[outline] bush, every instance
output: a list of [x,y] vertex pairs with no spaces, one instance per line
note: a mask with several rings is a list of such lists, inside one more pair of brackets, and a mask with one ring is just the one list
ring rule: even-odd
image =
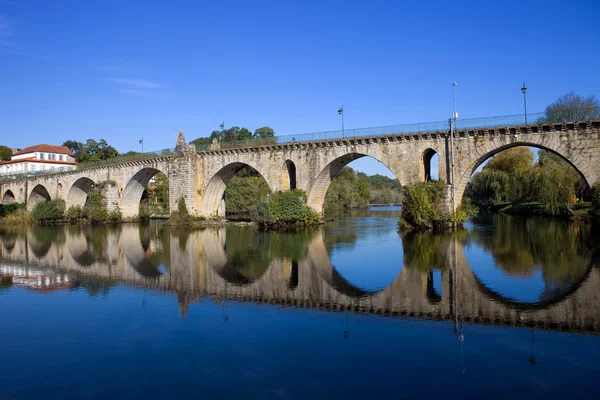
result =
[[461,226],[470,215],[476,214],[476,208],[472,206],[470,200],[466,199],[464,203],[453,215],[445,211],[443,203],[444,199],[444,192],[445,184],[442,182],[421,182],[404,187],[402,210],[399,225],[400,229],[405,230],[410,230],[414,229],[419,231],[430,230],[438,231],[453,227]]
[[67,219],[72,222],[79,220],[83,215],[83,211],[81,207],[82,206],[77,205],[69,207],[67,210],[65,215]]
[[313,210],[308,207],[304,204],[305,194],[302,190],[295,189],[287,191],[279,191],[270,196],[270,199],[263,198],[251,213],[253,221],[257,222],[261,227],[268,228],[317,225],[321,222],[320,216]]
[[190,225],[193,221],[192,217],[189,214],[184,198],[183,197],[178,200],[178,210],[172,213],[169,219],[168,224],[173,225]]
[[88,192],[86,203],[83,209],[83,214],[90,222],[97,223],[105,222],[107,218],[107,212],[105,198],[100,191],[96,189],[93,189]]
[[50,201],[45,201],[37,203],[33,208],[30,214],[31,218],[35,221],[39,223],[46,223],[58,221],[64,217],[65,204],[64,200],[52,200]]
[[26,225],[31,224],[32,220],[29,213],[24,209],[19,209],[13,213],[7,215],[0,219],[0,223],[5,226]]
[[16,213],[19,210],[25,210],[27,206],[23,203],[13,203],[11,204],[5,204],[7,205],[0,204],[0,217],[3,217],[12,214]]
[[107,222],[120,222],[122,217],[120,211],[118,210],[112,210],[107,213],[107,217],[106,218]]
[[181,215],[189,215],[185,200],[182,196],[178,201],[178,213]]

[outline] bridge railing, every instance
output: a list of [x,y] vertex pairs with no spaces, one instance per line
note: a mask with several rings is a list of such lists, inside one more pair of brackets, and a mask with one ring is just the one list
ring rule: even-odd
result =
[[104,160],[89,162],[82,162],[78,164],[78,169],[83,169],[100,166],[141,160],[154,158],[162,156],[169,156],[174,154],[176,148],[169,148],[160,150],[141,153],[133,153],[120,155],[116,157]]
[[[449,121],[441,121],[409,124],[393,125],[375,127],[329,131],[291,135],[285,135],[268,138],[259,138],[226,142],[220,142],[220,149],[256,147],[273,144],[282,144],[298,142],[312,142],[317,141],[380,136],[441,132],[449,130]],[[490,128],[525,125],[525,115],[520,113],[515,115],[462,119],[456,119],[456,130],[483,128]],[[527,113],[527,120],[528,124],[542,123],[545,113]],[[210,143],[196,145],[196,151],[206,151],[211,149]]]

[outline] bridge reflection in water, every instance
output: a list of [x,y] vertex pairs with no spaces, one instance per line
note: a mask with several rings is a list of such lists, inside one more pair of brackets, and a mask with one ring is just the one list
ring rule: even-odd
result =
[[[403,238],[404,266],[390,285],[379,290],[369,291],[349,283],[332,265],[325,238],[326,226],[316,230],[299,234],[283,234],[261,233],[249,228],[230,227],[182,233],[156,225],[125,224],[117,227],[73,227],[31,228],[21,231],[4,231],[1,237],[0,275],[12,277],[12,284],[42,291],[60,290],[83,286],[92,293],[100,291],[108,296],[111,287],[117,283],[177,293],[181,314],[186,315],[188,305],[203,296],[216,296],[219,301],[225,299],[250,302],[258,302],[335,311],[345,311],[452,321],[456,323],[468,322],[596,333],[600,332],[600,270],[594,265],[592,253],[588,259],[575,260],[585,265],[575,269],[580,274],[571,277],[568,287],[552,291],[537,302],[521,302],[505,297],[487,286],[477,277],[466,258],[463,245],[471,239],[462,234],[439,236],[420,235]],[[441,273],[441,288],[436,288],[433,282],[434,269]]]

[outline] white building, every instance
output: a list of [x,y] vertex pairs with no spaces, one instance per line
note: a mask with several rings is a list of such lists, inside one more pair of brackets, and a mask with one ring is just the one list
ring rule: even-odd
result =
[[0,162],[0,176],[6,175],[25,174],[39,174],[47,172],[52,172],[72,170],[77,168],[77,164],[71,152],[67,147],[44,144],[33,146],[25,148],[12,154],[11,160]]

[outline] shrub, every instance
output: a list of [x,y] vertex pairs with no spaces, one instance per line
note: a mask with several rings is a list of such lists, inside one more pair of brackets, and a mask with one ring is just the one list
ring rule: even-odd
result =
[[453,214],[446,212],[443,205],[445,184],[442,182],[420,182],[404,187],[402,210],[399,225],[402,230],[441,230],[452,227],[461,226],[470,215],[475,215],[477,210],[471,204],[470,200],[466,199],[462,206]]
[[251,219],[259,224],[259,225],[264,226],[274,223],[273,215],[271,211],[270,202],[266,197],[262,197],[260,201],[255,208],[251,210]]
[[12,203],[10,204],[0,204],[0,217],[3,217],[8,215],[13,214],[20,210],[25,210],[27,206],[23,203]]
[[192,222],[192,218],[189,214],[184,198],[183,197],[178,200],[178,207],[177,211],[173,212],[170,217],[168,223],[171,225],[190,225]]
[[182,215],[189,215],[185,200],[182,196],[178,201],[178,213]]
[[76,221],[81,218],[82,218],[83,214],[82,206],[76,205],[68,208],[65,215],[67,219],[69,219],[71,222]]
[[37,203],[33,208],[30,214],[31,218],[35,221],[39,223],[46,223],[58,221],[64,217],[65,204],[64,200],[52,200],[50,201],[45,201]]
[[24,225],[31,224],[32,220],[29,213],[24,209],[19,209],[13,213],[7,215],[0,219],[0,223],[6,226]]
[[304,204],[305,194],[302,190],[295,189],[293,190],[276,192],[270,196],[270,199],[263,198],[252,212],[252,219],[263,227],[279,227],[315,225],[320,223],[321,219],[319,215]]
[[107,222],[120,222],[122,217],[120,211],[118,210],[112,210],[107,213],[107,217],[106,218]]
[[91,189],[88,193],[86,204],[83,209],[83,215],[90,221],[94,223],[99,223],[105,221],[107,217],[107,212],[105,198],[100,191],[96,189]]

